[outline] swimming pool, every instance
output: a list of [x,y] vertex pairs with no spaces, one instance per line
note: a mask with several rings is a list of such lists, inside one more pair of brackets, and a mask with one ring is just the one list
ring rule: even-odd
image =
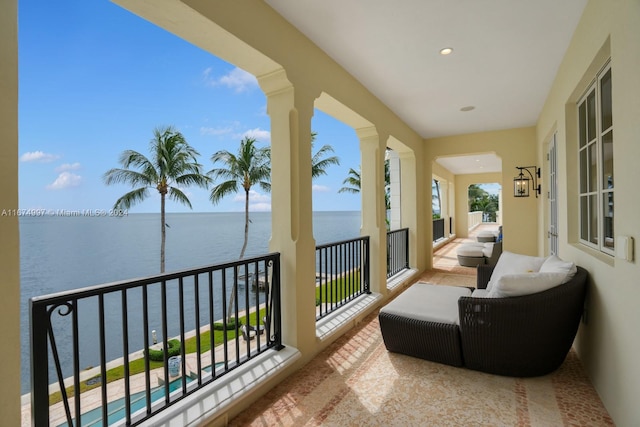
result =
[[[126,418],[126,409],[125,398],[123,397],[107,403],[107,412],[108,416],[107,425],[110,425]],[[81,415],[81,427],[89,427],[103,425],[102,420],[102,407],[98,407]],[[137,393],[132,394],[130,398],[130,405],[131,415],[137,411],[146,407],[146,392],[142,391]],[[165,386],[161,386],[151,389],[151,401],[152,403],[165,398]],[[170,393],[181,388],[182,384],[182,377],[169,382],[169,391]],[[215,363],[216,369],[224,366],[224,362]],[[187,384],[194,380],[191,376],[186,376],[186,380]],[[211,366],[207,366],[202,370],[211,373]],[[67,422],[57,425],[57,427],[68,427]]]

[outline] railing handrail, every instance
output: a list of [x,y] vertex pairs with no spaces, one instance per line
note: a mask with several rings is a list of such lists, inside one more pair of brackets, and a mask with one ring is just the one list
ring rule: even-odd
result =
[[169,273],[163,273],[142,278],[128,279],[64,291],[33,297],[29,299],[35,304],[57,302],[68,299],[69,295],[77,299],[94,296],[98,296],[106,290],[112,292],[130,289],[140,286],[178,279],[181,277],[202,274],[210,271],[231,268],[239,265],[248,264],[269,258],[281,256],[279,252],[273,252],[261,256],[257,256],[234,261],[229,261],[219,264],[198,267],[190,269],[177,270]]
[[327,244],[318,245],[316,246],[316,250],[323,249],[334,246],[336,246],[348,243],[352,243],[358,241],[365,240],[369,241],[370,237],[368,236],[363,236],[355,238],[339,241],[326,243]]

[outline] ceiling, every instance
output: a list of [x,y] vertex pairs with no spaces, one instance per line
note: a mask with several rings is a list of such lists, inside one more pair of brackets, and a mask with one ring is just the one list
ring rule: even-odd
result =
[[444,157],[436,158],[436,162],[451,172],[456,175],[485,173],[502,172],[502,162],[500,158],[494,154],[475,154],[475,155]]
[[[536,123],[555,75],[585,6],[587,0],[546,0],[524,1],[502,0],[327,0],[264,0],[356,78],[412,128],[425,138],[530,126]],[[445,57],[438,52],[445,47],[453,48],[453,52]],[[476,108],[465,113],[460,109],[469,105]]]

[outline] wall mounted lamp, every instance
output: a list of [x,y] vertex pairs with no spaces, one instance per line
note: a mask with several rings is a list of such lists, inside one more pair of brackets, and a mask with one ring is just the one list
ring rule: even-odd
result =
[[[514,197],[529,197],[530,187],[530,181],[533,181],[533,188],[535,191],[536,199],[541,192],[541,186],[538,182],[540,175],[540,169],[535,166],[528,166],[526,167],[516,167],[519,171],[519,175],[514,178]],[[527,172],[528,176],[523,173],[523,170]]]

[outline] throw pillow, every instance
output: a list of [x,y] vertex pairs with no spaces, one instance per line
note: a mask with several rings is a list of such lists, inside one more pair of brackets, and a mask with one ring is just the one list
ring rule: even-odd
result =
[[504,275],[496,282],[487,296],[491,298],[520,296],[532,294],[544,291],[552,288],[561,284],[566,275],[565,273],[522,273],[520,274],[508,274]]
[[577,266],[572,262],[567,262],[554,255],[547,258],[542,265],[539,271],[542,272],[564,273],[566,275],[561,283],[565,283],[569,281],[574,277],[577,272]]
[[502,275],[513,274],[537,272],[541,269],[540,268],[545,260],[545,258],[517,254],[507,251],[503,251],[498,260],[492,274],[487,286],[489,292]]

